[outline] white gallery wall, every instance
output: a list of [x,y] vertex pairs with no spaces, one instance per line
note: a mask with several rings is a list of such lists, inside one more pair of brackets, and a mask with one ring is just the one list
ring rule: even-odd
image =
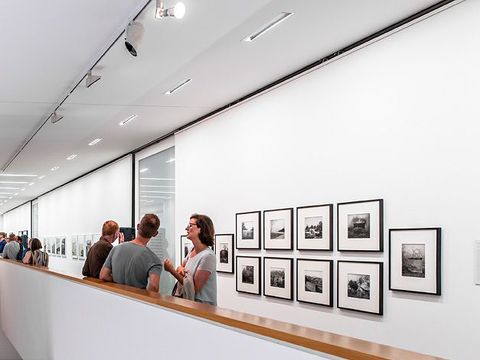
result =
[[31,204],[32,203],[28,202],[8,212],[3,215],[3,223],[2,230],[8,233],[13,233],[17,235],[19,231],[28,230],[30,237],[31,225]]
[[[471,40],[480,38],[480,2],[471,0],[462,3],[205,122],[176,135],[177,217],[177,236],[184,233],[183,226],[192,212],[207,213],[213,218],[217,233],[235,233],[235,213],[240,212],[381,198],[385,201],[385,250],[383,254],[349,254],[336,252],[260,251],[237,251],[235,255],[270,256],[343,260],[371,260],[385,262],[384,316],[380,316],[237,293],[234,275],[219,274],[219,306],[234,309],[452,359],[478,359],[476,344],[480,330],[480,287],[474,285],[474,241],[480,239],[477,231],[480,169],[476,164],[480,155],[478,89],[480,82],[480,42]],[[442,296],[432,296],[388,291],[388,228],[427,227],[442,227]]]
[[[38,199],[38,209],[39,237],[42,241],[46,237],[66,237],[66,257],[50,256],[50,269],[59,270],[75,275],[80,275],[85,260],[72,260],[72,247],[71,236],[76,235],[100,234],[103,223],[107,220],[116,220],[120,226],[131,226],[131,185],[132,156],[128,156],[43,196]],[[95,242],[99,238],[94,238]]]

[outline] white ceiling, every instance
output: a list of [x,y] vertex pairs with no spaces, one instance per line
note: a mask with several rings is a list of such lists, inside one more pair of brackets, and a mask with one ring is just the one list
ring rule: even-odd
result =
[[[144,35],[136,59],[124,49],[123,35],[96,65],[94,71],[102,76],[101,80],[88,89],[82,82],[61,106],[59,112],[65,117],[57,124],[45,123],[4,172],[46,175],[44,179],[29,178],[33,183],[0,207],[0,214],[10,209],[173,130],[249,93],[437,2],[433,0],[313,0],[294,1],[274,0],[206,0],[200,1],[184,0],[188,12],[183,20],[154,18],[155,1],[149,3],[138,19],[144,25]],[[4,167],[43,123],[75,84],[80,80],[148,0],[51,0],[47,2],[35,0],[5,0],[0,3],[0,32],[5,35],[2,40],[0,95],[0,168]],[[249,44],[241,40],[282,12],[295,13],[273,30]],[[169,96],[163,94],[187,78],[192,78],[191,82],[177,93]],[[123,128],[117,124],[132,114],[137,114],[138,118]],[[96,137],[105,139],[94,147],[86,145]],[[79,154],[74,161],[65,160],[71,154]],[[22,179],[0,177],[1,181]],[[52,166],[60,166],[59,170],[51,172]],[[174,0],[166,1],[167,5],[173,5]]]

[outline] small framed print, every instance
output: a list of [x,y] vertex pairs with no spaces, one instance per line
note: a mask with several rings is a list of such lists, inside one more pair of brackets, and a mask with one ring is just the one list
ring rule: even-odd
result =
[[297,233],[297,250],[308,250],[333,251],[333,204],[328,204],[326,205],[319,205],[299,207],[296,209]]
[[255,212],[236,213],[236,249],[260,249],[260,245],[261,237],[260,233],[261,217],[260,211],[253,211]]
[[51,246],[50,248],[49,238],[44,238],[43,247],[45,251],[49,254],[51,253]]
[[193,244],[190,239],[187,238],[187,235],[181,235],[180,240],[180,263],[182,263],[185,258],[190,251],[192,250],[193,246]]
[[263,212],[264,242],[264,249],[269,250],[291,250],[293,247],[293,208],[287,208],[285,209],[267,210]]
[[78,250],[78,259],[81,260],[85,259],[86,255],[85,248],[85,235],[80,235],[77,237],[78,243],[77,242]]
[[234,268],[233,264],[234,256],[234,234],[215,234],[215,245],[216,261],[217,265],[216,266],[217,272],[230,273],[234,273]]
[[436,295],[441,295],[441,228],[410,228],[406,229],[389,229],[389,289],[391,290]]
[[333,306],[333,260],[297,259],[297,301],[302,302],[316,304],[331,307]]
[[254,294],[259,295],[261,294],[261,257],[236,256],[236,291],[238,292]]
[[379,262],[339,261],[337,263],[337,307],[341,309],[345,309],[374,314],[383,315],[383,263]]
[[78,255],[77,236],[72,236],[71,239],[71,251],[72,259],[76,260],[77,258],[78,260]]
[[339,251],[376,252],[383,252],[383,198],[376,200],[371,200],[340,203],[337,204],[337,247]]
[[264,257],[264,287],[263,292],[265,296],[293,300],[293,259],[289,258]]

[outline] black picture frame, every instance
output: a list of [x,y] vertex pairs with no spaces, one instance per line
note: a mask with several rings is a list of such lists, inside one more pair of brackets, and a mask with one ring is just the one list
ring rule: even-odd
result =
[[[333,260],[329,260],[305,258],[296,258],[296,300],[299,302],[312,304],[329,307],[333,307],[333,298],[334,284],[333,280],[334,262]],[[329,271],[326,277],[328,281],[327,287],[322,280],[322,287],[328,289],[328,293],[323,296],[307,296],[310,294],[304,294],[305,291],[301,292],[301,287],[302,285],[307,289],[306,281],[300,281],[300,274],[304,268],[303,264],[305,263],[320,264],[324,266],[320,267]]]
[[[383,306],[384,298],[383,293],[384,289],[383,280],[383,262],[351,261],[339,260],[337,263],[337,308],[342,309],[377,315],[383,315]],[[368,275],[368,299],[364,291],[360,291],[361,279],[365,279]],[[350,284],[351,280],[356,286],[354,289]],[[352,295],[350,292],[351,289],[356,292]],[[350,276],[355,278],[350,280]],[[371,277],[373,277],[373,287]]]
[[[337,250],[343,252],[384,252],[384,203],[383,199],[374,199],[370,200],[365,200],[337,203]],[[368,229],[362,228],[363,221],[364,225],[368,224]]]
[[[333,204],[322,204],[320,205],[313,205],[297,207],[296,210],[296,227],[297,231],[296,242],[296,249],[300,251],[306,250],[307,251],[333,251]],[[322,241],[317,241],[314,239],[307,239],[306,231],[307,233],[306,214],[311,215],[317,214],[317,216],[322,215],[322,235]],[[323,240],[328,235],[327,241]],[[325,221],[323,217],[328,217]],[[312,244],[308,244],[311,240]]]
[[[261,257],[255,256],[236,256],[236,291],[240,293],[244,293],[256,295],[261,295],[262,283],[262,266]],[[251,277],[252,283],[247,283],[239,280],[239,278],[244,276],[244,269],[239,269],[239,266],[253,266],[253,274],[247,276]],[[254,282],[256,278],[257,282]]]
[[439,296],[441,295],[441,227],[425,227],[423,228],[395,228],[389,229],[389,290]]
[[[279,209],[272,209],[263,211],[263,248],[266,250],[293,250],[293,238],[294,234],[293,227],[293,208],[283,208]],[[280,232],[274,231],[273,225],[273,221],[283,222],[283,234]],[[276,234],[277,238],[272,238],[272,234]],[[270,218],[276,216],[276,219]]]
[[[249,250],[257,250],[261,248],[261,211],[252,211],[248,212],[244,212],[236,213],[235,223],[235,227],[236,249]],[[243,224],[249,222],[252,226],[251,232],[252,230],[251,240],[248,232],[244,233]]]
[[[294,271],[292,258],[273,257],[264,257],[263,260],[264,277],[263,286],[263,294],[267,297],[278,298],[288,300],[293,300],[293,271]],[[272,265],[275,266],[276,271],[280,273],[283,269],[283,276],[276,276],[272,278],[273,274],[269,271]],[[283,268],[279,268],[280,265]],[[273,285],[274,281],[276,285]]]
[[[216,271],[220,273],[228,273],[233,274],[234,272],[235,247],[234,244],[234,234],[215,234],[215,244],[216,266]],[[225,257],[224,248],[224,244],[227,244],[228,248],[226,250],[227,252]],[[227,262],[223,262],[226,258]],[[226,240],[226,243],[222,242]]]

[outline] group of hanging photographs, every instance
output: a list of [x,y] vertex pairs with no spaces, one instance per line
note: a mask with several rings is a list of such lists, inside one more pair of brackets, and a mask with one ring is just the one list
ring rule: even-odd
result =
[[[93,244],[100,236],[99,234],[89,234],[87,235],[75,235],[71,236],[71,255],[73,260],[84,260],[86,257],[86,255]],[[66,236],[58,236],[56,237],[48,237],[44,238],[44,242],[43,246],[47,253],[53,256],[61,257],[66,258]]]
[[[441,228],[430,228],[389,229],[389,290],[436,295],[441,295],[441,274],[440,270],[441,248]],[[383,253],[383,199],[337,203],[337,250],[342,253],[361,252]],[[337,308],[383,315],[383,262],[337,260]],[[263,222],[260,211],[236,213],[236,250],[260,250],[263,237],[263,250],[293,250],[294,236],[294,208],[263,211]],[[238,292],[260,295],[263,285],[263,295],[271,297],[293,300],[294,276],[294,258],[249,256],[236,256],[236,288]],[[296,207],[296,251],[333,251],[333,204]],[[333,282],[334,260],[296,258],[296,301],[333,307]],[[224,259],[233,274],[233,234],[226,245],[220,245],[228,250]],[[217,268],[221,258],[217,250]]]

